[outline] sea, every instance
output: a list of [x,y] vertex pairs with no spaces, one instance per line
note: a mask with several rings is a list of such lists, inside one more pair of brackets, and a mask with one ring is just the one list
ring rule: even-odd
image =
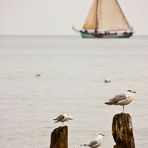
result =
[[[6,36],[0,36],[0,148],[49,148],[51,132],[56,128],[63,125],[60,123],[54,123],[53,119],[57,117],[61,113],[68,113],[75,119],[64,124],[68,126],[68,142],[69,148],[80,148],[82,144],[87,143],[96,137],[100,132],[105,135],[102,142],[102,148],[112,148],[115,143],[112,134],[112,123],[114,115],[122,112],[122,106],[108,106],[104,104],[110,98],[117,94],[126,92],[129,88],[136,91],[134,99],[129,105],[125,106],[125,112],[130,114],[132,118],[133,131],[136,148],[147,148],[148,142],[148,55],[148,36],[134,36],[128,39],[83,39],[79,36]],[[110,83],[104,83],[104,79],[110,80]]]

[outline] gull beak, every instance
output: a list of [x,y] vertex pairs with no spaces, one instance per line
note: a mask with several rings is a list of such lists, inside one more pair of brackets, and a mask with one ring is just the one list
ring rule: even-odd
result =
[[69,120],[74,120],[74,118],[70,116],[69,115]]
[[127,91],[132,93],[136,93],[136,91],[132,90],[127,90]]

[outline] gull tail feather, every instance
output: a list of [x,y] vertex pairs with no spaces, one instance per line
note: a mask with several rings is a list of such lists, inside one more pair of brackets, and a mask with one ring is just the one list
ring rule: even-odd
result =
[[88,144],[82,144],[79,146],[88,146]]
[[106,102],[103,104],[112,105],[112,102]]
[[58,123],[59,121],[57,119],[53,119],[54,121],[54,123]]

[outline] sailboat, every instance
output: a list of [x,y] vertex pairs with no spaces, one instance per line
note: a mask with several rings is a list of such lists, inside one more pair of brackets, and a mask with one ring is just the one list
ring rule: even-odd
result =
[[129,24],[119,4],[117,0],[93,0],[93,2],[85,21],[81,30],[78,30],[73,27],[74,30],[81,33],[82,38],[127,38],[132,36],[133,34],[133,29]]

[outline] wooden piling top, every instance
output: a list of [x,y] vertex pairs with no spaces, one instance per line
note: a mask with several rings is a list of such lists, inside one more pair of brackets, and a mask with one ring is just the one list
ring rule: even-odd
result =
[[68,148],[68,127],[66,126],[61,126],[53,130],[53,132],[51,134],[50,148]]
[[114,147],[115,148],[135,148],[135,145],[133,133],[132,119],[130,115],[131,114],[126,113],[119,113],[121,114],[117,114],[113,117],[112,128],[112,133],[114,140],[116,144]]

